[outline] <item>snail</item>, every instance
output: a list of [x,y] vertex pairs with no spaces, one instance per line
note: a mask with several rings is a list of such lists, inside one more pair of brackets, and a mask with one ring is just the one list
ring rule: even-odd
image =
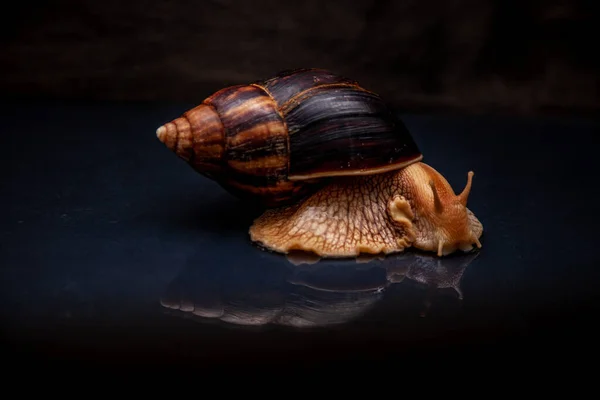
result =
[[265,207],[264,213],[255,219],[249,231],[251,241],[271,251],[285,253],[295,250],[311,252],[325,258],[355,257],[361,254],[387,254],[401,252],[410,247],[443,255],[480,248],[483,226],[467,206],[473,175],[473,171],[468,171],[466,187],[458,196],[444,177],[431,166],[423,162],[423,155],[405,125],[377,94],[362,87],[358,82],[322,69],[307,68],[283,71],[268,79],[221,89],[179,117],[156,129],[157,138],[196,171],[219,184],[231,194],[241,199],[259,203]]

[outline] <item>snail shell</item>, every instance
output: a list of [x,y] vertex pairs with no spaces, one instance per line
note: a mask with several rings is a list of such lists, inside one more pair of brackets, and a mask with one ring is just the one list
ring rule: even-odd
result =
[[376,174],[401,168],[421,160],[422,155],[410,134],[402,122],[386,105],[378,95],[361,87],[357,82],[321,69],[299,69],[284,71],[269,79],[248,84],[228,87],[218,91],[181,116],[157,129],[157,136],[164,144],[197,171],[215,181],[237,197],[255,199],[268,206],[277,206],[289,203],[315,190],[324,179],[333,177]]

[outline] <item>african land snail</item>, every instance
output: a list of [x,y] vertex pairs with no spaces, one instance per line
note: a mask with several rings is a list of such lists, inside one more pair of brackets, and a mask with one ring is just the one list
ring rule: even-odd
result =
[[235,196],[260,202],[268,208],[255,220],[249,231],[251,240],[270,250],[283,253],[295,250],[310,251],[322,257],[353,257],[363,253],[375,254],[400,252],[411,246],[424,251],[434,251],[440,256],[481,246],[482,224],[466,206],[474,173],[469,172],[465,189],[457,196],[445,178],[430,166],[421,162],[423,156],[403,123],[386,105],[378,95],[361,87],[357,82],[321,69],[299,69],[281,72],[272,78],[246,85],[231,86],[218,91],[178,118],[158,128],[156,132],[159,140],[197,171],[215,181]]

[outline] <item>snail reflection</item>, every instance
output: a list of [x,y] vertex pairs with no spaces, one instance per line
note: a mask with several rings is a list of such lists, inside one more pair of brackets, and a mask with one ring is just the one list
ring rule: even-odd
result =
[[223,258],[190,264],[166,289],[161,299],[161,305],[178,316],[191,317],[200,321],[224,323],[234,326],[254,326],[277,325],[296,327],[313,327],[337,325],[353,321],[367,313],[384,298],[387,291],[398,285],[412,285],[422,292],[420,310],[414,314],[424,316],[431,305],[432,299],[443,292],[457,302],[463,297],[460,282],[467,267],[480,253],[475,252],[443,258],[414,252],[378,258],[359,257],[355,260],[320,260],[308,254],[298,253],[285,257],[265,252],[261,254],[259,262],[249,263],[244,259]]

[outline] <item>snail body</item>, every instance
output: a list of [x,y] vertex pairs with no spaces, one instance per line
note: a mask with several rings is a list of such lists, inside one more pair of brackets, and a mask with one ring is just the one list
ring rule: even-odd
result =
[[483,231],[482,224],[466,206],[471,187],[473,174],[469,172],[466,188],[457,196],[447,181],[429,165],[419,162],[395,171],[381,174],[336,180],[301,202],[292,205],[268,210],[255,220],[250,229],[251,239],[264,247],[277,252],[307,251],[326,258],[339,257],[355,257],[361,254],[388,254],[401,252],[410,247],[430,252],[436,252],[438,256],[448,255],[458,250],[469,251],[482,245],[479,240]]
[[250,239],[273,251],[285,253],[295,250],[311,251],[322,257],[348,257],[366,253],[375,254],[400,252],[411,246],[443,255],[480,246],[481,224],[466,207],[472,176],[470,172],[467,187],[458,197],[448,183],[435,169],[421,162],[423,156],[406,127],[378,95],[360,86],[357,82],[321,69],[300,69],[281,72],[272,78],[245,85],[231,86],[218,91],[178,118],[159,127],[156,132],[159,140],[198,172],[215,181],[235,196],[262,203],[267,209],[250,228]]

